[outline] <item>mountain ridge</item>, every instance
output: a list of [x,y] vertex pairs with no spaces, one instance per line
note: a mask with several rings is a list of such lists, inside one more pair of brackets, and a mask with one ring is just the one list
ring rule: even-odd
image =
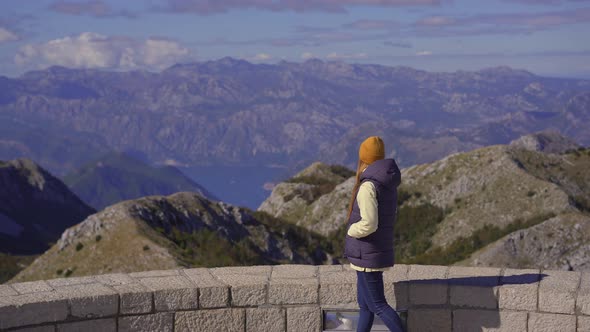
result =
[[80,223],[65,230],[59,239],[51,248],[11,279],[9,283],[60,277],[79,276],[102,273],[127,272],[184,267],[266,264],[275,264],[286,261],[318,264],[330,259],[330,255],[325,249],[320,238],[302,230],[281,223],[269,216],[220,202],[211,201],[196,193],[181,192],[166,196],[150,196],[118,203],[90,216]]
[[39,254],[48,248],[50,243],[58,239],[64,229],[79,222],[96,211],[87,205],[73,193],[58,179],[29,159],[17,159],[9,161],[0,161],[0,220],[2,221],[0,231],[0,252],[16,254]]

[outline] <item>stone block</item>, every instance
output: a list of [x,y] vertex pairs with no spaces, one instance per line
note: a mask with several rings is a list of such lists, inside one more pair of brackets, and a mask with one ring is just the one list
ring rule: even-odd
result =
[[528,327],[529,331],[540,332],[576,332],[576,316],[572,315],[559,314],[529,313]]
[[210,273],[208,269],[202,268],[196,268],[194,269],[187,269],[182,271],[191,282],[199,288],[199,304],[200,308],[216,308],[227,307],[229,304],[229,298],[230,290],[229,286],[217,279]]
[[352,270],[346,270],[348,271],[336,272],[325,272],[320,275],[320,284],[319,293],[320,303],[324,305],[330,305],[349,304],[357,302],[356,285],[356,271]]
[[42,281],[34,281],[18,283],[12,284],[12,286],[18,293],[23,294],[33,293],[40,292],[46,292],[55,290],[46,282],[47,281],[40,280]]
[[319,284],[317,278],[282,279],[273,278],[270,283],[269,288],[269,300],[270,304],[311,304],[318,303],[318,292]]
[[446,278],[448,270],[448,267],[442,266],[431,266],[411,265],[408,272],[409,294],[410,303],[413,305],[440,305],[448,303],[447,295],[448,289],[448,284]]
[[147,287],[149,290],[153,291],[155,310],[159,312],[164,311],[170,311],[182,309],[198,309],[198,288],[189,281],[186,277],[179,275],[174,276],[154,277],[146,277],[140,279],[140,283]]
[[78,285],[83,284],[96,283],[97,281],[95,276],[86,276],[82,277],[75,277],[59,278],[55,279],[47,280],[47,282],[51,287],[56,288],[67,286]]
[[118,323],[118,332],[138,332],[149,331],[168,332],[172,332],[174,327],[174,313],[170,312],[165,313],[160,313],[145,315],[134,316],[120,317]]
[[191,332],[195,331],[204,332],[218,332],[222,331],[227,332],[243,332],[245,327],[245,313],[244,309],[235,309],[218,309],[191,311],[184,311],[175,313],[175,332]]
[[299,332],[303,331],[310,332],[320,332],[322,328],[322,317],[321,308],[318,306],[313,306],[309,307],[291,307],[287,308],[287,332]]
[[577,332],[586,332],[590,331],[590,316],[577,316]]
[[100,283],[104,285],[113,286],[117,286],[135,283],[138,283],[137,279],[133,278],[127,273],[114,273],[110,274],[106,274],[100,275],[95,276],[96,280]]
[[318,267],[310,265],[278,265],[272,267],[271,279],[287,279],[294,278],[292,279],[312,278],[316,278],[318,275]]
[[537,300],[540,276],[539,270],[531,269],[524,270],[510,269],[506,269],[500,281],[501,285],[499,289],[499,309],[505,309],[531,311],[533,312],[537,310]]
[[269,274],[252,274],[248,275],[230,274],[218,274],[216,277],[226,284],[231,286],[231,306],[258,306],[266,303],[269,278]]
[[450,295],[451,305],[458,307],[481,308],[494,309],[498,308],[498,302],[497,287],[488,287],[466,286],[456,286],[451,286]]
[[485,331],[508,332],[527,331],[527,312],[514,312],[490,310],[474,310],[460,309],[453,312],[453,331]]
[[105,319],[100,319],[60,324],[57,325],[57,332],[82,332],[80,331],[89,332],[115,332],[117,331],[115,318],[107,318]]
[[574,314],[575,310],[576,294],[581,276],[580,272],[562,271],[544,271],[543,270],[539,288],[539,310],[543,312],[557,313]]
[[68,300],[61,297],[55,292],[42,292],[38,293],[32,293],[15,296],[0,297],[0,330],[19,326],[39,324],[49,322],[58,322],[66,319],[68,315]]
[[11,330],[14,332],[55,332],[56,330],[56,326],[52,325],[46,325],[48,326],[29,327],[24,328],[15,330]]
[[75,317],[86,318],[92,318],[109,316],[117,314],[119,301],[118,294],[113,290],[101,284],[94,283],[92,284],[80,284],[60,287],[55,291],[61,296],[68,299],[71,309],[71,315]]
[[232,275],[263,276],[270,277],[272,271],[272,267],[264,265],[265,266],[258,266],[236,267],[227,267],[213,268],[209,270],[214,276],[227,275]]
[[120,299],[120,305],[119,312],[122,314],[138,314],[151,312],[153,309],[152,303],[153,295],[152,291],[148,290],[144,285],[137,283],[125,284],[111,286],[118,292]]
[[246,332],[257,332],[261,331],[268,332],[286,332],[285,312],[283,308],[269,307],[267,308],[250,308],[246,310]]
[[320,274],[327,272],[339,272],[343,271],[343,266],[339,264],[337,265],[319,265],[318,268],[318,274],[322,275]]
[[407,281],[407,277],[409,266],[399,264],[390,269],[383,274],[384,288],[386,299],[389,304],[397,310],[406,309],[409,307],[409,285]]
[[450,289],[450,302],[453,306],[479,308],[484,308],[493,309],[498,308],[498,297],[497,293],[500,282],[500,277],[501,269],[497,268],[481,268],[453,266],[449,268],[449,273],[447,279]]
[[199,304],[200,308],[218,308],[225,307],[229,306],[229,301],[230,291],[229,287],[204,287],[199,289]]
[[0,285],[0,297],[18,295],[18,291],[17,293],[16,290],[9,285],[5,284],[7,285]]
[[445,309],[410,309],[408,312],[408,332],[451,332],[451,310]]
[[176,276],[180,275],[180,270],[178,269],[174,269],[172,270],[157,270],[145,271],[129,273],[128,275],[132,278],[144,278],[165,277],[169,277]]
[[[582,274],[580,286],[577,294],[576,307],[577,312],[586,315],[590,316],[590,272],[583,272]],[[590,331],[590,329],[587,330]]]

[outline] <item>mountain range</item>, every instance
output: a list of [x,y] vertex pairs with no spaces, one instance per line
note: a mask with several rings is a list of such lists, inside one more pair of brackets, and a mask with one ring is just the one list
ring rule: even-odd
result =
[[[583,148],[554,132],[544,132],[523,137],[507,145],[497,145],[450,155],[438,161],[402,169],[402,184],[399,189],[399,204],[398,219],[395,230],[396,258],[399,263],[478,265],[521,268],[590,269],[590,187],[590,149]],[[324,180],[332,178],[323,174],[314,178],[297,176],[276,186],[270,196],[260,205],[259,210],[332,239],[342,237],[346,229],[346,209],[354,183],[354,177],[330,183],[332,190],[321,191]],[[308,173],[314,170],[330,170],[331,166],[315,164],[301,173]]]
[[494,144],[505,144],[525,134],[548,128],[556,130],[585,145],[590,144],[590,135],[585,125],[590,119],[590,81],[541,77],[522,70],[500,67],[471,72],[436,73],[401,67],[333,62],[311,59],[302,63],[253,64],[243,60],[224,58],[219,60],[176,65],[157,73],[142,71],[118,72],[57,67],[27,73],[17,78],[0,77],[0,158],[9,159],[26,156],[35,160],[58,176],[62,176],[94,160],[108,151],[130,151],[153,164],[200,165],[278,165],[296,170],[318,161],[354,166],[357,144],[369,134],[381,135],[389,143],[387,155],[396,157],[401,167],[435,161],[449,154]]

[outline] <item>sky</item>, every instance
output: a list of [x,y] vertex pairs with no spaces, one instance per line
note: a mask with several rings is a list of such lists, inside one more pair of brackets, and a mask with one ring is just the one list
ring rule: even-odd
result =
[[54,65],[76,68],[96,68],[108,70],[141,70],[160,71],[176,63],[216,60],[227,56],[244,59],[254,63],[301,62],[311,58],[354,63],[373,63],[394,66],[406,66],[436,72],[470,71],[499,66],[508,66],[546,76],[590,78],[590,0],[116,0],[1,0],[0,5],[0,75],[14,77],[27,71],[41,69]]

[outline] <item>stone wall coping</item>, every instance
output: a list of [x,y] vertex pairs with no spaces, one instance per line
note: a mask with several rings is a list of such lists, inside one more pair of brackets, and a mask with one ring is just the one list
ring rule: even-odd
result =
[[[296,331],[295,324],[303,323],[293,319],[288,314],[308,317],[315,325],[321,308],[356,309],[356,272],[347,265],[277,265],[239,267],[193,268],[108,274],[17,283],[0,285],[0,331],[17,331],[22,328],[32,331],[50,331],[97,326],[108,329],[138,331],[146,324],[176,331],[190,328],[208,317],[209,321],[204,326],[222,324],[219,318],[208,316],[218,313],[244,321],[235,327],[240,331],[242,325],[248,330],[261,327],[251,322],[268,320],[268,316],[281,316],[280,322],[274,321],[268,325],[279,331]],[[502,320],[515,320],[511,326],[536,326],[547,321],[560,321],[576,327],[588,326],[590,319],[590,272],[577,272],[530,269],[524,270],[478,267],[403,265],[399,264],[383,274],[387,299],[397,310],[409,312],[408,323],[416,330],[421,321],[416,315],[420,314],[442,324],[438,330],[459,330],[477,323],[467,322],[466,314],[472,313],[493,326]],[[449,318],[448,329],[445,320]]]

